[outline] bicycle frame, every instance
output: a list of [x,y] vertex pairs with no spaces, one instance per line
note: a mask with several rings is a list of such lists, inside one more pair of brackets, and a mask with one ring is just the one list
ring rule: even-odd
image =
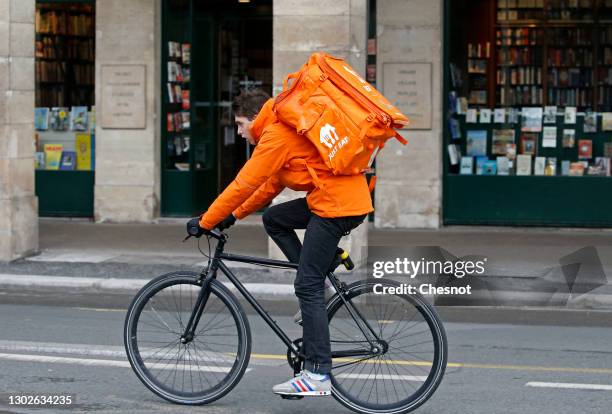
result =
[[[297,269],[299,264],[290,262],[270,259],[225,253],[224,247],[227,240],[225,234],[219,237],[215,237],[218,241],[214,256],[210,259],[208,267],[201,272],[200,277],[202,288],[199,293],[194,309],[186,326],[181,341],[185,343],[191,340],[210,294],[209,284],[216,276],[219,269],[228,278],[240,293],[288,348],[294,357],[305,358],[295,344],[269,315],[268,313],[239,280],[237,276],[227,267],[223,261],[229,261],[263,265],[289,269]],[[346,290],[346,285],[338,280],[333,273],[328,273],[327,277],[335,288],[353,319],[370,345],[372,349],[360,349],[332,352],[332,358],[347,357],[368,357],[376,355],[379,350],[381,340],[367,321],[345,296]],[[367,331],[372,335],[374,339],[369,338]]]

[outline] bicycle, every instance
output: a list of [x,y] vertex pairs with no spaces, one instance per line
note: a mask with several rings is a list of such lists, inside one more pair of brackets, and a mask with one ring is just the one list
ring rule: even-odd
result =
[[[287,347],[287,362],[297,375],[302,369],[304,360],[300,339],[291,340],[226,265],[224,261],[240,262],[280,268],[297,269],[297,263],[225,253],[228,236],[217,229],[205,232],[209,243],[208,265],[200,272],[174,272],[154,278],[137,293],[128,310],[124,327],[124,343],[129,361],[138,378],[155,394],[170,402],[188,405],[208,404],[226,395],[240,381],[249,363],[251,347],[251,333],[247,317],[236,296],[217,279],[217,272],[221,271]],[[447,345],[445,331],[435,309],[420,295],[378,295],[373,293],[373,285],[397,287],[399,282],[383,279],[367,280],[346,284],[331,271],[327,277],[337,293],[327,301],[333,363],[331,372],[332,394],[342,405],[358,413],[373,414],[399,414],[414,410],[430,398],[442,380],[447,361]],[[210,256],[210,239],[217,239],[214,256]]]

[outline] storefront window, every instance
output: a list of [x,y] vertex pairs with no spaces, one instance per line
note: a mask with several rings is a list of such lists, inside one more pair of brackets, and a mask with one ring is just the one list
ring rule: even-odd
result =
[[93,138],[95,129],[94,80],[95,43],[93,6],[89,4],[71,3],[38,3],[36,13],[36,33],[35,56],[36,95],[35,128],[37,132],[36,147],[36,168],[46,170],[94,170]]
[[459,174],[496,175],[587,175],[610,176],[610,159],[612,155],[612,98],[612,24],[604,19],[609,17],[612,2],[585,0],[498,0],[494,1],[454,2],[466,20],[486,22],[488,16],[494,16],[479,29],[466,24],[460,36],[451,38],[451,74],[449,131],[451,139],[448,148],[452,172]]
[[[445,150],[445,180],[447,188],[453,176],[494,176],[491,181],[480,183],[462,181],[461,185],[454,181],[457,192],[462,185],[489,206],[485,213],[465,214],[469,222],[561,223],[545,212],[556,210],[562,216],[563,189],[566,198],[581,197],[586,201],[589,193],[610,187],[612,148],[612,13],[612,0],[448,0],[447,88]],[[502,203],[499,194],[516,185],[515,199]],[[563,181],[561,177],[594,177],[600,181],[589,181],[579,186],[575,181]],[[547,208],[535,207],[540,213],[533,215],[526,206],[533,202],[548,203]],[[461,203],[447,199],[447,211],[460,213]],[[579,190],[573,193],[566,191],[571,187]],[[566,222],[573,222],[574,218],[568,216]],[[536,181],[536,176],[541,176],[544,181]],[[522,199],[522,207],[516,199]]]

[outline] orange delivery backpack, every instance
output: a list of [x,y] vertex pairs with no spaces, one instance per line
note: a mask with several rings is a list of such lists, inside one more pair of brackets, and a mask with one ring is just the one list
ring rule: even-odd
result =
[[344,60],[324,53],[314,53],[299,71],[288,75],[284,81],[283,90],[276,98],[273,109],[279,120],[296,129],[297,133],[304,135],[316,146],[326,166],[336,175],[351,175],[368,172],[378,152],[390,138],[396,138],[404,145],[408,142],[394,130],[408,125],[408,118],[403,114],[372,86],[358,75]]

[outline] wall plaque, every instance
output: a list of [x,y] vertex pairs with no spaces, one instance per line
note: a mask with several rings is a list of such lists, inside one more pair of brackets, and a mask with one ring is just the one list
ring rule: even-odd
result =
[[101,91],[102,95],[101,128],[132,129],[144,129],[146,125],[145,77],[145,65],[101,65]]
[[406,129],[428,130],[432,128],[432,63],[428,62],[426,63],[383,63],[383,95],[394,105],[398,108],[409,118],[410,122]]

